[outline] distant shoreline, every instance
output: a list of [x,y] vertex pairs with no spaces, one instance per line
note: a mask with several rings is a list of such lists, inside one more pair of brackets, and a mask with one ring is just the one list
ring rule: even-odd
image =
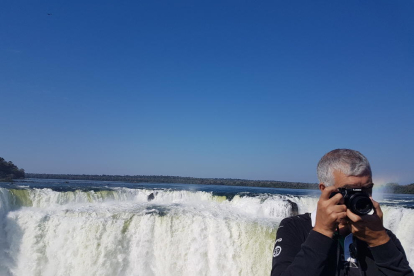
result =
[[[276,188],[303,189],[318,189],[318,183],[291,182],[287,181],[263,180],[250,180],[242,179],[220,178],[202,178],[190,177],[170,176],[148,175],[97,175],[75,174],[53,174],[31,173],[26,173],[26,178],[51,179],[83,180],[110,181],[119,181],[133,183],[169,183],[188,184],[211,185],[245,186],[253,187]],[[400,185],[396,183],[389,183],[382,187],[383,192],[399,194],[414,194],[414,183],[406,185]],[[1,182],[8,182],[6,181],[0,181]]]
[[189,184],[212,185],[244,186],[258,187],[275,188],[307,189],[318,189],[318,183],[291,182],[285,181],[259,180],[232,179],[226,178],[199,178],[191,177],[169,176],[154,176],[136,175],[132,176],[128,175],[123,176],[119,175],[101,175],[55,174],[26,173],[26,178],[60,179],[77,180],[88,180],[111,181],[120,181],[134,183],[172,183]]

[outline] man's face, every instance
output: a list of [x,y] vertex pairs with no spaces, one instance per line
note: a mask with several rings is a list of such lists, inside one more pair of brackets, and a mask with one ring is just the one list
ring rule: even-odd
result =
[[334,178],[334,186],[337,188],[362,188],[364,192],[369,193],[367,194],[372,195],[372,187],[373,189],[372,177],[368,175],[362,176],[348,176],[338,170],[335,170],[333,174]]

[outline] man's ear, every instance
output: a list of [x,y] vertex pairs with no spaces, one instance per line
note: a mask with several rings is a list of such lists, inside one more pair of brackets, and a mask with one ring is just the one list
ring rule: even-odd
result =
[[326,188],[325,184],[321,183],[320,182],[319,186],[318,186],[321,192]]

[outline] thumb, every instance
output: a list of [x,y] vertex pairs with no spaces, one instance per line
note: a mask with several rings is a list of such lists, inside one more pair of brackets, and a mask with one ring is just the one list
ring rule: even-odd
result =
[[381,219],[382,222],[383,219],[383,213],[380,206],[378,202],[376,201],[371,197],[370,198],[373,204],[374,208],[374,213],[378,215]]

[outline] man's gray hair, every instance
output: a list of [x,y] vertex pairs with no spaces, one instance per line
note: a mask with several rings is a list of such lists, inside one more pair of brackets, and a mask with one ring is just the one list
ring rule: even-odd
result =
[[348,149],[336,149],[329,152],[322,157],[317,166],[317,172],[319,183],[325,184],[325,186],[334,186],[334,171],[338,170],[348,176],[363,176],[367,175],[372,176],[372,173],[370,165],[366,157],[359,152],[354,150]]

